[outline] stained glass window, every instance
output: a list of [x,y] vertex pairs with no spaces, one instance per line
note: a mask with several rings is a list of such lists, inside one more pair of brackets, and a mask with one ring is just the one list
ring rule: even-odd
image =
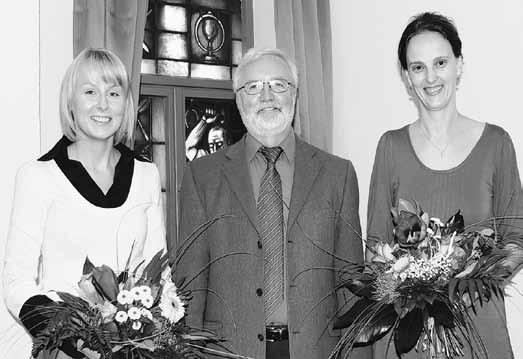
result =
[[166,196],[167,181],[166,168],[166,159],[165,118],[166,98],[158,96],[149,96],[141,95],[139,101],[137,122],[135,132],[134,150],[136,154],[156,164],[160,173],[160,176],[164,207],[167,203]]
[[233,69],[237,65],[242,52],[241,13],[241,0],[150,0],[145,29],[143,48],[142,73],[201,78],[209,78],[221,80],[231,80]]
[[185,100],[185,136],[186,160],[191,161],[195,159],[217,151],[234,143],[240,139],[246,131],[241,119],[235,103],[233,99],[219,99],[187,97]]

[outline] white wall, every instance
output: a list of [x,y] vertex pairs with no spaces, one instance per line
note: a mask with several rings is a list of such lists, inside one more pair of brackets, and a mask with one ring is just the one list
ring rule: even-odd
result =
[[[2,48],[2,56],[0,56],[0,67],[2,71],[2,85],[0,89],[0,99],[3,110],[2,119],[3,129],[0,144],[0,153],[2,153],[2,173],[0,179],[0,258],[4,257],[5,242],[9,222],[15,173],[20,164],[38,155],[40,142],[39,133],[39,111],[38,107],[39,87],[39,75],[38,71],[39,49],[38,37],[39,31],[38,2],[26,1],[22,2],[0,2],[0,33],[4,34]],[[21,333],[17,331],[13,320],[1,302],[0,307],[0,342],[8,339],[17,340]],[[5,354],[7,347],[1,347],[0,351]],[[3,262],[0,266],[0,275],[3,268]],[[25,14],[20,22],[20,14]]]
[[523,3],[519,0],[507,0],[496,2],[495,8],[491,2],[441,0],[437,2],[428,0],[408,0],[390,2],[379,0],[331,0],[331,12],[333,43],[334,111],[334,153],[352,159],[356,167],[360,183],[362,223],[364,223],[369,182],[376,146],[380,135],[387,130],[398,128],[417,119],[417,113],[413,104],[409,101],[397,71],[396,58],[397,44],[404,28],[411,16],[425,10],[438,11],[454,19],[462,38],[465,67],[464,74],[458,93],[458,107],[461,112],[475,119],[501,125],[512,135],[521,166],[523,158],[523,138],[517,135],[523,130],[519,116],[521,97],[520,82],[523,78]]
[[[2,173],[0,177],[0,258],[4,257],[5,242],[7,235],[16,170],[23,163],[36,158],[58,138],[60,133],[58,119],[58,87],[65,65],[71,61],[72,51],[72,1],[66,1],[57,6],[56,2],[46,1],[0,2],[0,33],[4,34],[0,67],[3,71],[2,85],[0,89],[0,99],[3,110],[3,137],[0,143],[0,151],[3,155]],[[0,306],[0,342],[16,344],[8,348],[1,346],[0,351],[4,356],[16,359],[20,357],[19,353],[15,353],[18,345],[28,338],[20,338],[21,333],[16,328],[14,321],[9,315],[2,302]],[[3,262],[0,266],[0,275],[3,267]]]
[[59,120],[59,93],[61,81],[68,65],[71,63],[73,56],[73,1],[65,1],[58,6],[54,2],[45,0],[40,0],[40,82],[40,116],[42,124],[41,129],[41,144],[40,149],[42,153],[46,153],[57,141],[62,135]]
[[[376,146],[380,135],[387,130],[398,128],[417,119],[416,107],[409,101],[398,74],[396,62],[397,43],[410,17],[423,11],[438,11],[455,19],[463,44],[464,66],[464,76],[458,92],[458,108],[462,113],[475,119],[501,125],[511,134],[519,161],[520,173],[523,165],[523,127],[520,111],[523,93],[520,86],[523,79],[523,4],[521,0],[486,1],[464,0],[408,0],[396,1],[374,0],[331,0],[331,13],[333,44],[334,129],[333,149],[336,154],[354,161],[360,184],[360,212],[362,224],[365,228],[369,183]],[[519,308],[509,304],[508,311],[509,325],[514,333],[523,333],[523,298],[519,295]],[[523,344],[521,340],[513,340],[517,358],[523,358]],[[517,279],[523,289],[523,274]]]

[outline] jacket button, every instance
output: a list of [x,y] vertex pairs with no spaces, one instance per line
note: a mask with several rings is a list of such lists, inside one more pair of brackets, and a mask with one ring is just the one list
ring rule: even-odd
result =
[[256,289],[256,292],[257,296],[262,296],[263,294],[263,290],[261,288],[257,288],[259,289]]
[[257,336],[259,341],[264,341],[264,336],[262,334],[258,334],[258,336]]
[[258,248],[261,249],[262,249],[263,245],[262,247],[262,243],[263,242],[259,241],[257,243]]

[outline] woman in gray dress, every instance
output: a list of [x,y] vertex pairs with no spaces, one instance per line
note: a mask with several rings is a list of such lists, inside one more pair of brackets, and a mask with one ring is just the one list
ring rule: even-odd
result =
[[[370,245],[374,241],[392,241],[393,231],[390,209],[398,204],[400,198],[416,200],[429,215],[446,220],[460,208],[467,225],[493,217],[518,215],[521,195],[521,186],[513,144],[508,134],[501,127],[469,118],[458,111],[456,103],[456,93],[463,71],[463,61],[460,39],[455,25],[446,17],[433,13],[423,13],[413,18],[404,31],[398,46],[398,55],[402,76],[412,100],[418,108],[419,119],[399,129],[386,132],[379,141],[374,164],[370,188],[368,208],[368,239]],[[478,315],[473,317],[479,333],[487,349],[489,358],[504,359],[513,358],[506,322],[503,302],[493,300],[478,311]],[[394,349],[390,348],[386,357],[387,337],[375,344],[375,358],[395,358]],[[416,358],[422,355],[413,350],[402,358]],[[506,220],[499,228],[504,231],[513,227]],[[470,349],[466,347],[465,358],[471,358]]]

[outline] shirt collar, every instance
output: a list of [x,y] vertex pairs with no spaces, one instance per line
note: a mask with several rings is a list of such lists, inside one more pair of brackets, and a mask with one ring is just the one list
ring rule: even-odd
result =
[[[53,147],[50,151],[45,154],[38,159],[40,161],[45,161],[56,160],[60,162],[74,161],[69,158],[67,150],[68,146],[72,144],[72,141],[70,140],[64,135]],[[135,156],[131,149],[123,144],[119,143],[114,147],[119,151],[121,155],[121,161],[126,163],[134,159]]]
[[115,168],[113,184],[106,194],[103,193],[80,162],[75,160],[69,159],[68,155],[67,148],[72,142],[64,136],[63,136],[53,148],[47,153],[38,159],[41,161],[50,161],[54,160],[59,168],[69,181],[82,196],[93,205],[104,208],[115,208],[121,206],[126,201],[130,191],[134,169],[134,154],[129,148],[122,144],[119,144],[114,147],[120,152],[120,158]]
[[[295,155],[296,141],[294,131],[291,129],[286,137],[279,145],[283,149],[283,153],[290,163],[293,163]],[[263,145],[249,133],[246,134],[245,140],[246,156],[248,163],[253,160],[256,155],[258,151]]]

